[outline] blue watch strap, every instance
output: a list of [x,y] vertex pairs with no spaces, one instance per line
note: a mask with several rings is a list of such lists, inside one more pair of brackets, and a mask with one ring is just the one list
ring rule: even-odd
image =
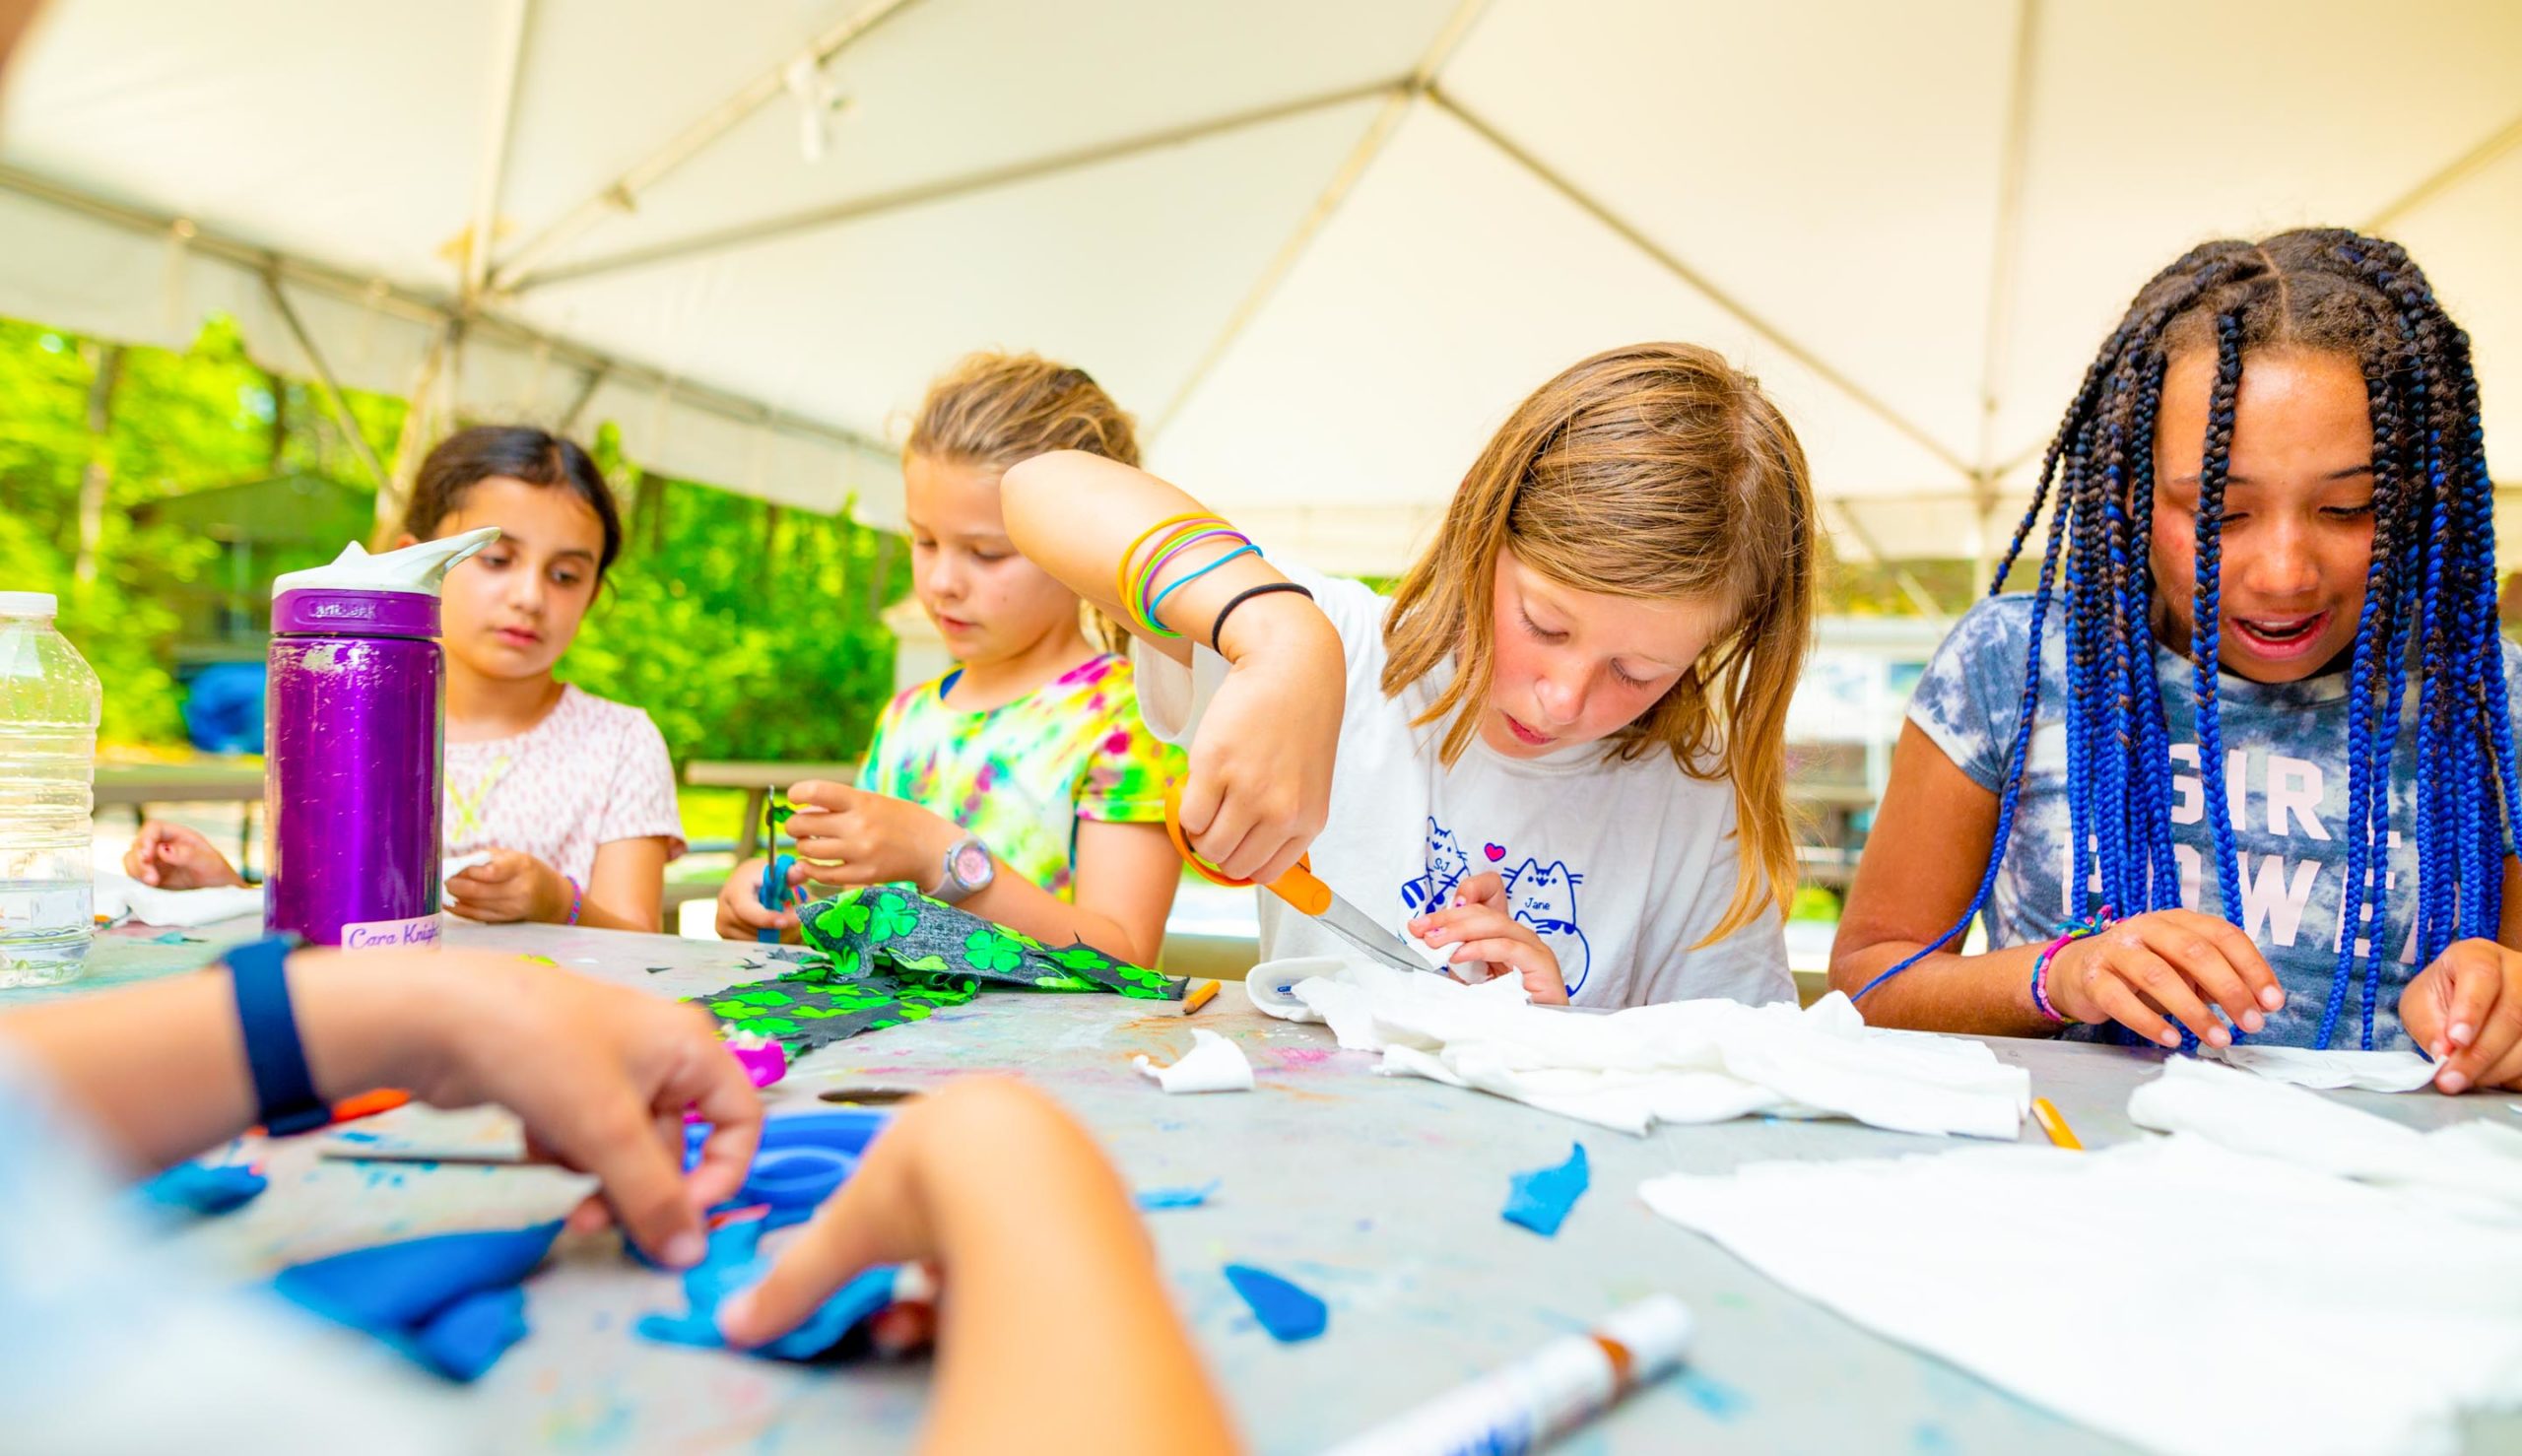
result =
[[286,977],[286,960],[295,946],[295,937],[275,936],[232,949],[223,959],[230,969],[239,1024],[262,1125],[271,1136],[286,1136],[323,1126],[331,1121],[330,1107],[317,1096],[299,1032]]

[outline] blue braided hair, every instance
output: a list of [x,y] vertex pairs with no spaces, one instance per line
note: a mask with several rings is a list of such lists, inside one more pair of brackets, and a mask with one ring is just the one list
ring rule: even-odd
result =
[[[2469,343],[2403,247],[2345,230],[2308,228],[2254,242],[2223,240],[2199,245],[2147,283],[2090,366],[2043,459],[2037,486],[1995,576],[2000,591],[2047,510],[2050,519],[2032,595],[2027,658],[1990,856],[1967,909],[1943,937],[1868,982],[1863,995],[1962,935],[1986,904],[2008,845],[2039,701],[2042,634],[2055,607],[2066,650],[2070,896],[2088,915],[2105,904],[2132,915],[2182,903],[2171,830],[2172,764],[2155,647],[2157,617],[2152,553],[2155,437],[2166,365],[2174,356],[2211,351],[2216,365],[2197,501],[2191,647],[2200,776],[2219,911],[2240,925],[2242,878],[2224,773],[2218,678],[2223,498],[2230,467],[2234,406],[2246,358],[2257,349],[2293,348],[2354,358],[2363,371],[2373,434],[2374,542],[2352,658],[2347,705],[2349,784],[2340,948],[2317,1040],[2327,1048],[2359,981],[2360,1045],[2371,1048],[2376,998],[2395,940],[2386,924],[2393,784],[2414,780],[2418,960],[2430,963],[2453,940],[2497,934],[2505,858],[2515,852],[2514,811],[2522,805],[2496,615],[2492,499]],[[2414,759],[2398,755],[2412,667],[2417,675]]]

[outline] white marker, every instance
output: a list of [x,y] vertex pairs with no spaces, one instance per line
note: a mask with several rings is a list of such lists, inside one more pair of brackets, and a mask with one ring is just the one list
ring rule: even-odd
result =
[[1619,1309],[1593,1331],[1553,1341],[1524,1359],[1482,1376],[1335,1448],[1332,1456],[1437,1456],[1457,1452],[1515,1453],[1536,1449],[1574,1429],[1634,1386],[1656,1379],[1678,1362],[1691,1335],[1692,1317],[1676,1297],[1660,1293]]

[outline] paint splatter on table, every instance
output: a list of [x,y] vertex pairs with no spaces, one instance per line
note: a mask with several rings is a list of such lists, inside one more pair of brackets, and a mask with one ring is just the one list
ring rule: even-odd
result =
[[[1417,1081],[1373,1077],[1374,1057],[1337,1052],[1326,1029],[1264,1019],[1234,986],[1190,1021],[1108,996],[995,997],[813,1052],[767,1096],[773,1113],[819,1107],[818,1092],[848,1086],[918,1089],[976,1072],[1021,1076],[1051,1091],[1095,1131],[1133,1188],[1219,1184],[1203,1208],[1152,1215],[1148,1225],[1183,1309],[1256,1451],[1313,1451],[1646,1293],[1666,1290],[1686,1300],[1700,1323],[1690,1366],[1591,1425],[1571,1449],[1592,1452],[1733,1451],[2081,1452],[2124,1449],[1822,1311],[1646,1210],[1632,1190],[1644,1176],[1771,1158],[1886,1156],[1947,1145],[1848,1124],[1745,1121],[1630,1139],[1597,1134],[1522,1105]],[[929,1391],[925,1363],[801,1368],[657,1345],[630,1333],[644,1312],[682,1307],[678,1281],[631,1265],[604,1235],[568,1238],[528,1287],[533,1333],[477,1386],[444,1395],[501,1450],[907,1449]],[[458,1228],[510,1226],[565,1212],[589,1184],[549,1167],[318,1160],[311,1136],[272,1150],[273,1189],[242,1212],[183,1233],[206,1257],[245,1274],[377,1240]],[[786,968],[754,947],[570,928],[457,925],[454,945],[547,957],[558,966],[659,994],[691,996]],[[2000,1039],[2092,1147],[2130,1138],[2125,1092],[2151,1072],[2152,1053]],[[1260,1079],[1254,1094],[1167,1099],[1131,1069],[1137,1053],[1170,1061],[1196,1025],[1238,1041]],[[1498,1219],[1506,1174],[1560,1160],[1584,1134],[1595,1188],[1549,1242]],[[1219,1273],[1228,1262],[1256,1263],[1297,1282],[1331,1305],[1330,1333],[1300,1345],[1274,1344]],[[201,930],[202,945],[155,946],[142,934],[101,938],[88,980],[41,994],[69,994],[181,970],[254,930],[243,924]],[[2500,1109],[2503,1099],[2349,1096],[2401,1121],[2430,1122]]]

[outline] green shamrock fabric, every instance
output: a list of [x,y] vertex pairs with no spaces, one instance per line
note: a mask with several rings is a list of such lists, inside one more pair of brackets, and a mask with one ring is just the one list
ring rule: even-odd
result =
[[1185,982],[1133,965],[1081,943],[1054,950],[1026,935],[898,886],[855,888],[805,911],[802,934],[809,954],[797,969],[770,980],[722,989],[697,1000],[721,1022],[781,1040],[792,1057],[860,1033],[923,1019],[940,1009],[966,1004],[984,989],[1110,993],[1141,1000],[1180,1000]]

